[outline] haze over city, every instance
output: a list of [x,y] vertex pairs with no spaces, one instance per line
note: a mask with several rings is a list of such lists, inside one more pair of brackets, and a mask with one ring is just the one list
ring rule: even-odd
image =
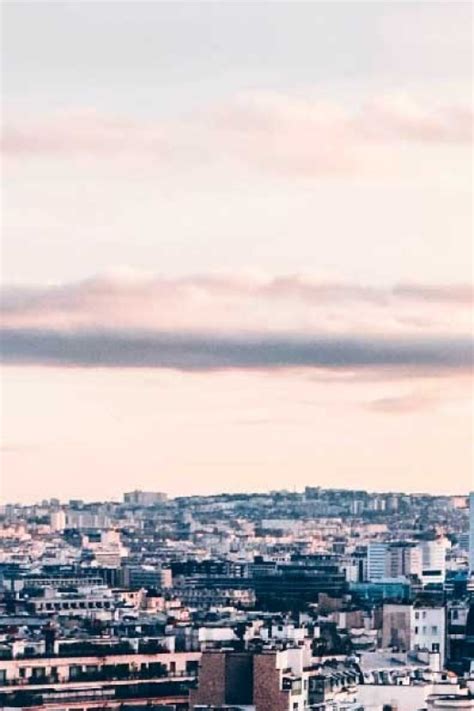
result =
[[466,494],[472,487],[472,177],[471,4],[461,2],[271,3],[215,3],[94,3],[80,2],[10,2],[4,6],[3,97],[3,432],[1,497],[4,502],[32,502],[51,497],[107,500],[133,488],[183,495],[323,486],[370,490]]

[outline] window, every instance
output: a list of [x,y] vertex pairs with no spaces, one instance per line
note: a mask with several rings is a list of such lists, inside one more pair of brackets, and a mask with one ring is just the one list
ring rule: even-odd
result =
[[188,660],[186,663],[186,671],[187,673],[197,675],[198,671],[198,662],[193,660]]
[[76,678],[80,676],[82,672],[82,666],[80,665],[71,665],[69,671],[69,678],[72,679]]
[[415,614],[415,618],[417,621],[420,617],[420,616],[419,612],[416,612]]
[[438,627],[435,625],[431,627],[431,632],[433,635],[437,635],[438,633]]
[[415,626],[415,634],[417,635],[419,632],[419,627],[417,626]]
[[43,667],[36,667],[32,669],[32,677],[35,679],[41,678],[45,676],[45,668]]

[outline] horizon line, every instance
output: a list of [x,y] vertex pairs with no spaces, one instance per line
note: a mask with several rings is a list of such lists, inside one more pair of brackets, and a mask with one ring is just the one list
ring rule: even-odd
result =
[[[262,496],[268,496],[277,494],[304,495],[306,489],[318,489],[322,491],[363,493],[373,496],[379,495],[438,498],[468,498],[474,494],[474,489],[465,493],[447,493],[420,491],[411,492],[390,490],[372,490],[343,487],[329,487],[306,485],[302,490],[274,489],[269,489],[261,491],[223,491],[212,493],[205,493],[201,494],[195,493],[184,495],[171,495],[165,491],[147,489],[133,489],[122,492],[122,499],[125,494],[138,492],[145,493],[162,494],[166,497],[165,501],[172,501],[197,498],[217,498],[229,496],[235,497]],[[60,506],[67,506],[74,500],[88,505],[108,503],[121,505],[125,502],[114,498],[108,499],[88,499],[71,497],[68,501],[58,500]],[[43,501],[49,502],[57,498],[53,497],[29,503],[10,501],[0,503],[0,507],[13,506],[28,507],[42,505]]]

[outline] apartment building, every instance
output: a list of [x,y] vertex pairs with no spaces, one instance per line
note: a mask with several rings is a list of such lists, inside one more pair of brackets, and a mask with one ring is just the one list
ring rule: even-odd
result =
[[429,653],[439,654],[440,669],[444,667],[446,652],[446,608],[441,605],[430,605],[422,603],[416,604],[411,608],[410,623],[410,633],[411,649],[418,651],[425,651]]
[[344,708],[363,710],[356,702],[357,684],[357,673],[353,668],[335,663],[331,666],[312,663],[310,649],[297,647],[278,651],[270,649],[257,653],[222,650],[203,653],[200,666],[198,689],[191,692],[190,709],[243,708],[258,711],[303,711],[308,708],[324,710]]

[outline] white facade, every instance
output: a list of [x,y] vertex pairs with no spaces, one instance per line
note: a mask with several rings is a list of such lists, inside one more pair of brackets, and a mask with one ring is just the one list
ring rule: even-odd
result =
[[265,640],[291,640],[294,642],[302,642],[305,638],[307,630],[303,627],[298,627],[293,624],[272,624],[270,629],[267,627],[261,627],[260,634],[261,638]]
[[111,527],[111,522],[108,516],[101,514],[96,514],[85,511],[77,511],[68,511],[66,515],[66,527],[73,529],[106,529]]
[[446,612],[444,607],[427,607],[413,607],[411,611],[410,633],[411,645],[412,650],[419,651],[427,651],[431,653],[435,653],[439,652],[441,669],[444,665],[446,646]]
[[206,627],[204,626],[199,628],[198,637],[200,644],[204,644],[210,642],[228,642],[235,641],[237,638],[232,628],[227,626],[219,627]]
[[[432,693],[442,689],[444,686],[430,683],[425,683],[418,685],[373,685],[368,684],[359,686],[357,697],[358,702],[362,703],[365,711],[382,711],[386,703],[399,711],[411,711],[427,708],[427,702]],[[445,702],[446,705],[428,706],[429,709],[442,708],[446,711],[453,711],[458,708],[467,709],[473,709],[468,699],[464,699],[464,704],[450,706],[450,702]],[[453,692],[455,693],[459,690],[457,686],[446,684],[444,688],[445,693]]]
[[449,545],[448,541],[444,538],[439,538],[431,541],[422,541],[420,545],[422,556],[422,579],[424,584],[430,583],[444,583],[446,574],[446,550]]
[[407,544],[403,545],[390,545],[388,552],[388,568],[389,576],[393,578],[408,577],[411,575],[415,575],[421,578],[422,574],[422,553],[420,547],[414,544]]
[[58,510],[60,511],[55,511],[51,513],[50,517],[50,521],[51,529],[54,531],[62,532],[66,527],[66,513],[62,510]]
[[415,575],[421,578],[422,572],[422,553],[419,547],[416,546],[409,549],[406,554],[407,558],[406,564],[408,573],[410,575]]

